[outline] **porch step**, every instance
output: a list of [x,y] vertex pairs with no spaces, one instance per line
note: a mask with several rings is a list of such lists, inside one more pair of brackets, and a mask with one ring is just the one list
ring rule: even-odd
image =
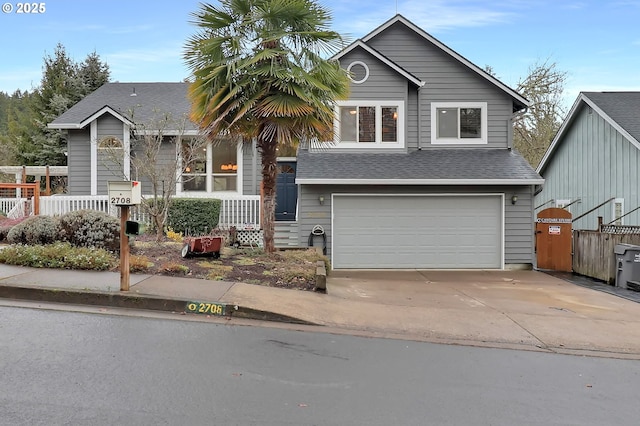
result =
[[274,243],[277,248],[297,247],[299,246],[298,229],[298,223],[294,221],[289,222],[275,222],[275,228]]

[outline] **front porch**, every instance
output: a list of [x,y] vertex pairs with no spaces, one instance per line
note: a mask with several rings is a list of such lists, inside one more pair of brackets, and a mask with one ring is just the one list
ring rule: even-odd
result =
[[[248,195],[220,194],[215,197],[221,200],[220,216],[218,224],[219,229],[229,229],[234,226],[238,231],[238,239],[243,245],[258,246],[262,244],[261,208],[260,195]],[[86,209],[99,211],[107,213],[115,217],[119,217],[118,207],[109,204],[108,195],[51,195],[53,196],[39,196],[39,214],[52,216],[61,215],[73,211]],[[33,206],[35,205],[32,198],[20,197],[0,198],[0,208],[10,218],[17,218],[34,214]],[[298,234],[298,225],[296,221],[287,221],[285,222],[276,222],[275,237],[276,248],[299,247]],[[131,219],[145,224],[149,221],[140,208],[131,208]]]

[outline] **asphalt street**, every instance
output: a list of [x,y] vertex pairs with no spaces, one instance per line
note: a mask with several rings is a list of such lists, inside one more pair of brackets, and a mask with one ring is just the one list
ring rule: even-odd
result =
[[586,357],[338,335],[282,329],[178,320],[185,317],[145,318],[0,306],[0,425],[117,425],[233,424],[242,425],[578,425],[636,425],[640,414],[637,397],[640,393],[640,363],[636,361]]

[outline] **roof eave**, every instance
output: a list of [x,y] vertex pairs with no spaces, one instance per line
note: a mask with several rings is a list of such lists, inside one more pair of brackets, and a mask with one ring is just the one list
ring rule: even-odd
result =
[[607,114],[584,93],[581,92],[572,106],[569,112],[548,148],[535,171],[540,174],[544,171],[563,137],[576,117],[577,112],[581,104],[584,103],[589,106],[606,121],[632,143],[636,148],[640,149],[640,142],[630,134]]
[[360,40],[357,40],[342,51],[332,57],[331,59],[338,60],[359,46],[361,48],[400,74],[418,87],[423,87],[426,83],[409,73],[392,61],[387,58],[379,52]]
[[468,60],[464,57],[447,46],[399,14],[398,14],[366,35],[362,40],[365,43],[385,30],[397,22],[402,23],[427,40],[435,45],[446,53],[453,57],[479,75],[501,89],[526,107],[530,106],[531,102],[515,91]]
[[57,123],[53,122],[47,124],[47,128],[52,129],[64,130],[75,129],[82,129],[82,126],[78,123]]
[[511,179],[347,179],[325,178],[296,178],[295,183],[306,185],[448,185],[507,185],[511,186],[520,185],[541,185],[545,182],[543,178]]

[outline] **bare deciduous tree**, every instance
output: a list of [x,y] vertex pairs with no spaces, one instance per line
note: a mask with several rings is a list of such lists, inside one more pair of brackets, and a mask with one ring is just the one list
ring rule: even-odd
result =
[[124,179],[124,164],[129,159],[131,178],[142,182],[143,202],[142,206],[143,212],[149,216],[152,226],[156,233],[156,240],[160,241],[165,234],[169,208],[178,183],[192,178],[184,175],[185,169],[199,158],[199,154],[207,143],[205,138],[197,136],[185,136],[188,120],[186,116],[176,119],[172,118],[170,114],[155,112],[154,118],[147,122],[138,124],[131,130],[131,138],[130,157],[119,145],[107,146],[103,148],[103,165],[120,177]]
[[530,107],[523,113],[517,116],[514,122],[514,146],[528,161],[535,168],[539,163],[558,130],[566,113],[562,103],[562,97],[567,73],[557,69],[557,64],[548,59],[543,62],[538,61],[530,67],[528,76],[520,80],[516,90],[531,102]]

